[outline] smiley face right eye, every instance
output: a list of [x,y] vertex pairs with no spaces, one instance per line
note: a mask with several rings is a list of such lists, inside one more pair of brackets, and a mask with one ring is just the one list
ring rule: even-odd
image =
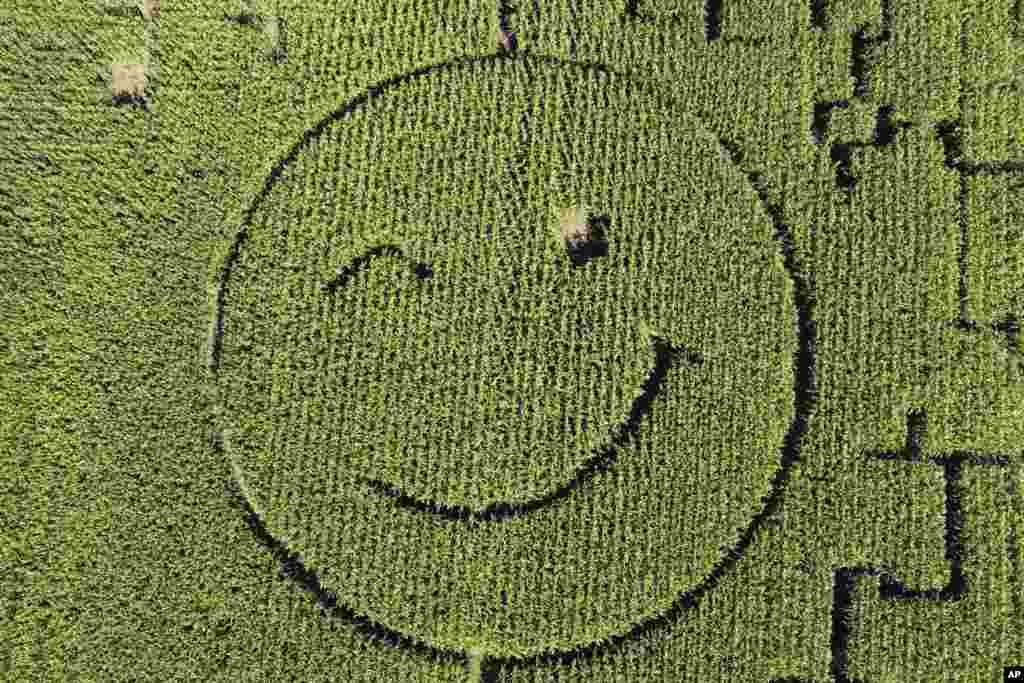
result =
[[577,206],[559,209],[559,232],[566,245],[566,250],[574,268],[581,267],[594,258],[608,256],[608,243],[606,239],[606,231],[610,221],[608,216],[595,214],[586,207]]

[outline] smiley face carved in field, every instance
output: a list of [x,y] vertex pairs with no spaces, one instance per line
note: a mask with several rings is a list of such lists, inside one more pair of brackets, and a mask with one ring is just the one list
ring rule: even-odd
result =
[[[225,446],[246,496],[273,535],[288,544],[350,610],[434,646],[509,655],[570,648],[608,638],[661,611],[708,575],[762,507],[780,463],[780,450],[794,414],[795,308],[780,246],[751,188],[696,119],[665,97],[609,74],[529,60],[484,60],[411,78],[338,111],[295,148],[253,204],[224,279],[220,365]],[[603,250],[583,266],[574,262],[559,231],[559,208],[587,206]]]

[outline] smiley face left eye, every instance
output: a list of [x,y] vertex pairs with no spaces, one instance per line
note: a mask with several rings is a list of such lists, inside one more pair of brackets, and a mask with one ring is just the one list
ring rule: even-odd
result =
[[433,275],[433,271],[429,264],[419,262],[413,263],[413,272],[419,281],[431,278]]
[[393,245],[383,245],[368,249],[351,259],[346,263],[338,267],[335,276],[321,285],[321,289],[330,295],[338,289],[347,286],[359,273],[372,270],[384,260],[396,260],[409,270],[418,282],[433,277],[433,270],[430,264],[412,260],[405,256],[400,247]]

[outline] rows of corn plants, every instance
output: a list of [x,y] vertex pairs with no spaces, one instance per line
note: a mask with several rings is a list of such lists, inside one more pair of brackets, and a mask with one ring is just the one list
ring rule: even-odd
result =
[[[57,11],[31,2],[0,16],[11,83],[33,96],[17,105],[36,133],[11,125],[0,214],[12,222],[4,316],[10,334],[5,431],[5,579],[0,671],[14,680],[279,680],[990,680],[1024,653],[1019,550],[1024,371],[1018,337],[1024,299],[1014,20],[1013,3],[811,6],[726,2],[704,14],[672,1],[472,11],[449,3],[395,7],[203,2],[187,7],[147,1]],[[44,79],[24,65],[53,59]]]

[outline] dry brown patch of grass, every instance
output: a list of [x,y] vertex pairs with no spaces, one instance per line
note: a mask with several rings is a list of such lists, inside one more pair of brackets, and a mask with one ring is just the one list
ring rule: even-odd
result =
[[114,63],[112,67],[111,89],[113,97],[136,97],[140,98],[144,96],[146,81],[145,65],[140,63]]
[[286,49],[284,43],[284,37],[281,22],[277,15],[271,15],[264,19],[262,23],[264,33],[267,37],[270,46],[266,52],[267,56],[276,63],[279,63],[286,58]]
[[516,40],[515,33],[499,28],[497,32],[497,42],[499,49],[509,52],[513,51],[516,46]]
[[143,0],[143,14],[146,19],[150,19],[153,18],[159,14],[160,0]]
[[574,243],[590,241],[592,234],[591,227],[589,223],[589,213],[586,207],[575,206],[559,209],[559,230],[563,239]]

